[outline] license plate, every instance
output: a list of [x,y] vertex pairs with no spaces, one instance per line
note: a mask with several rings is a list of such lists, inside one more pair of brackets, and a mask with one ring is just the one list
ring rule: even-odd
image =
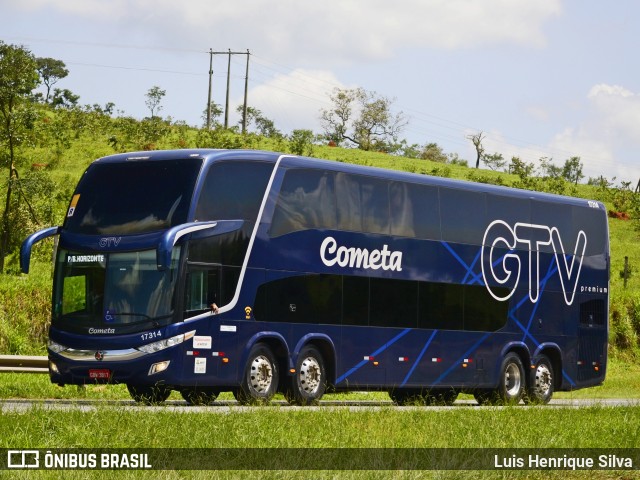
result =
[[110,379],[111,375],[111,371],[107,369],[90,369],[89,372],[89,376],[91,379],[108,380]]

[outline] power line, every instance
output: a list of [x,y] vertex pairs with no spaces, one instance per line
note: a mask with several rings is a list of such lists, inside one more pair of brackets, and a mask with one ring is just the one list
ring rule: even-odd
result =
[[140,67],[135,67],[112,65],[97,64],[93,63],[75,62],[64,62],[67,64],[71,65],[91,67],[113,69],[126,70],[139,71],[159,73],[166,73],[182,75],[195,76],[205,76],[207,73],[195,72],[190,72],[160,69]]
[[78,41],[51,39],[46,39],[34,37],[22,36],[5,36],[5,38],[36,43],[55,44],[71,45],[85,47],[94,47],[114,49],[141,50],[164,52],[187,53],[196,53],[200,54],[205,53],[209,53],[204,50],[199,50],[169,47],[163,47],[144,45],[126,45],[122,44]]
[[[279,80],[281,85],[267,85],[269,87],[291,95],[325,105],[330,105],[330,101],[325,97],[317,94],[317,88],[309,88],[310,85],[332,89],[345,87],[339,83],[315,76],[299,68],[295,68],[252,54],[254,58],[254,76],[266,79]],[[469,131],[481,131],[490,132],[490,129],[471,126],[458,121],[436,115],[412,107],[408,108],[401,104],[396,112],[402,110],[410,113],[412,123],[417,123],[406,128],[417,136],[433,137],[437,141],[443,140],[456,145],[468,145],[464,140]],[[4,38],[36,43],[57,44],[99,48],[150,51],[174,53],[203,54],[210,53],[203,50],[186,48],[162,47],[155,45],[127,45],[114,43],[84,42],[26,36],[9,36]],[[546,154],[549,158],[557,155],[574,156],[577,152],[547,145],[539,145],[533,141],[502,135],[500,139],[491,138],[491,142],[525,152],[529,150],[534,155]],[[69,62],[69,64],[85,67],[126,70],[189,76],[202,76],[206,73],[146,67],[135,67],[84,62]],[[610,164],[602,158],[581,154],[581,158],[596,166]],[[632,166],[629,162],[616,160],[616,164]],[[242,78],[227,72],[227,76],[236,79]],[[212,77],[218,78],[219,74]]]

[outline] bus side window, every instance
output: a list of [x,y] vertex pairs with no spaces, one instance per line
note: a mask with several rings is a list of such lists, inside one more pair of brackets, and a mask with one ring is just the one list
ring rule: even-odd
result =
[[291,169],[286,172],[278,198],[269,233],[271,237],[277,237],[288,233],[310,229],[336,229],[336,202],[334,188],[334,178],[332,172],[303,169]]

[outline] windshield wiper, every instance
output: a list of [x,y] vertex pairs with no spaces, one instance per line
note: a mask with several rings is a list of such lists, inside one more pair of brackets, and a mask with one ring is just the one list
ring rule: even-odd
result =
[[153,322],[153,327],[159,326],[158,321],[170,317],[174,314],[167,314],[155,317],[152,317],[148,315],[142,313],[126,312],[123,313],[113,313],[109,314],[113,317],[118,316],[139,316],[144,317],[143,319],[138,321],[126,323],[126,324],[121,326],[128,326],[141,324],[147,322]]

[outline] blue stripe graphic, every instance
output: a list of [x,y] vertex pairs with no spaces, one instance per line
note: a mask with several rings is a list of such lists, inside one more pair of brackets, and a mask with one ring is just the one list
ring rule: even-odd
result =
[[[393,344],[412,330],[411,328],[407,328],[369,355],[373,357],[377,356]],[[336,379],[336,383],[339,383],[366,364],[368,363],[368,360],[363,360]]]
[[424,355],[426,351],[430,345],[438,330],[434,330],[430,337],[422,349],[416,360],[402,382],[400,386],[404,386],[407,382],[411,376]]

